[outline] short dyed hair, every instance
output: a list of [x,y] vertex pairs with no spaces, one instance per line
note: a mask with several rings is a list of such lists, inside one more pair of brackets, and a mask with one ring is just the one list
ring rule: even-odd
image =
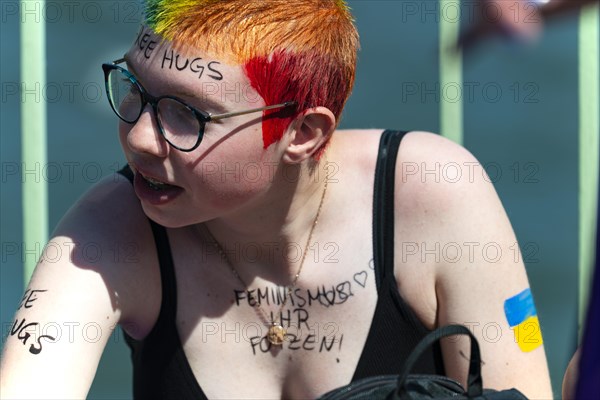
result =
[[312,107],[323,106],[331,110],[338,121],[354,84],[358,44],[358,34],[350,11],[344,0],[145,0],[146,24],[158,34],[178,47],[191,47],[220,57],[225,61],[241,65],[252,86],[268,105],[294,100],[298,103],[296,112],[266,111],[263,121],[263,142],[265,148],[278,140],[294,117],[304,110]]

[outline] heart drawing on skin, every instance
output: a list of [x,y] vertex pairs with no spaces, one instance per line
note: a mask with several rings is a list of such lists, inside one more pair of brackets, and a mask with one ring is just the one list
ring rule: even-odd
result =
[[374,270],[374,259],[371,259],[368,264],[369,268],[372,270]]
[[356,283],[357,283],[364,288],[366,285],[367,275],[368,275],[366,271],[362,271],[357,273],[355,273],[353,278]]

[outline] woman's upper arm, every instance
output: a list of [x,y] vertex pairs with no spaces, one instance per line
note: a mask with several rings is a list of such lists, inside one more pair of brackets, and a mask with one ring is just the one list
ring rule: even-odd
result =
[[[437,307],[437,326],[459,323],[468,326],[477,338],[481,348],[483,381],[486,388],[505,389],[515,387],[531,398],[552,398],[547,364],[537,315],[529,289],[528,279],[513,229],[493,186],[476,159],[465,149],[441,137],[430,137],[427,151],[424,156],[427,170],[434,171],[436,161],[441,172],[444,165],[451,165],[453,174],[446,176],[440,173],[438,181],[432,173],[416,184],[423,186],[417,191],[421,209],[427,210],[427,221],[431,221],[431,242],[424,247],[440,250],[439,261],[435,269],[435,292]],[[447,374],[461,382],[466,383],[469,352],[468,338],[442,340],[442,350]],[[462,176],[457,180],[456,165]]]
[[130,310],[129,299],[135,288],[127,289],[127,282],[143,262],[144,256],[140,251],[138,238],[126,238],[128,224],[135,222],[128,206],[127,182],[112,178],[101,182],[84,196],[64,217],[44,249],[31,280],[20,303],[5,342],[0,379],[2,396],[8,398],[85,398],[90,387],[103,350],[112,331]]

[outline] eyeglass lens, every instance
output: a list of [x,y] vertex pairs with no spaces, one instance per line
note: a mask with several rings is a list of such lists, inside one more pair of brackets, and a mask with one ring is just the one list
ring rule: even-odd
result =
[[[194,112],[190,107],[175,99],[167,97],[159,98],[156,107],[159,126],[165,139],[173,145],[184,150],[193,148],[197,143],[201,126]],[[121,119],[129,123],[135,123],[142,112],[144,104],[143,96],[138,85],[133,82],[131,78],[119,69],[113,69],[108,75],[108,91],[109,99],[115,111]]]

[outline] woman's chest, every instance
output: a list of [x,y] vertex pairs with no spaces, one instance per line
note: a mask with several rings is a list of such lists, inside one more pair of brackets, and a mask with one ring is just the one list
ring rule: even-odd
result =
[[[302,273],[296,285],[290,289],[256,278],[246,287],[237,282],[231,271],[214,256],[206,257],[206,263],[193,273],[180,271],[177,278],[178,294],[177,329],[188,364],[194,376],[208,397],[238,398],[252,396],[263,398],[278,398],[282,397],[309,398],[350,382],[360,358],[371,324],[377,301],[374,266],[372,260],[372,246],[369,240],[357,240],[356,236],[340,233],[334,241],[315,240],[308,248]],[[280,326],[281,344],[269,339],[269,330],[274,323]]]

